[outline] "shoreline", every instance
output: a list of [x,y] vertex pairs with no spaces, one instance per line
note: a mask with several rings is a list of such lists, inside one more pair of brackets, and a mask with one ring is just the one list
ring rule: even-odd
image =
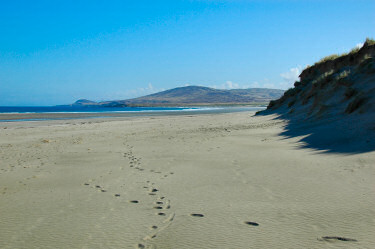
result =
[[0,113],[0,122],[12,122],[35,121],[40,121],[63,120],[93,118],[110,118],[133,117],[162,116],[185,115],[215,114],[223,113],[240,112],[260,110],[265,109],[265,107],[227,107],[223,108],[189,110],[179,110],[157,111],[139,111],[109,112],[69,112],[39,113]]

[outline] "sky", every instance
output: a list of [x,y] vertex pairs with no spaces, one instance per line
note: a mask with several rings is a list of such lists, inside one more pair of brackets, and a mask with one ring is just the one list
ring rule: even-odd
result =
[[87,1],[13,0],[0,2],[0,106],[38,106],[68,104],[82,98],[97,101],[127,99],[177,87],[196,85],[225,89],[258,87],[288,89],[296,81],[301,70],[327,55],[346,52],[364,42],[367,37],[375,38],[375,0],[181,0],[135,1],[117,0],[105,1],[93,0]]

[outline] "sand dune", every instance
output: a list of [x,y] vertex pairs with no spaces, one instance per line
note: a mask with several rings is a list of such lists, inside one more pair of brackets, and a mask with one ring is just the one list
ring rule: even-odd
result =
[[294,87],[285,92],[280,99],[270,102],[266,110],[258,114],[278,114],[278,118],[288,121],[282,135],[288,137],[301,137],[300,141],[304,142],[304,146],[327,152],[342,153],[347,154],[369,152],[375,150],[375,74],[375,40],[367,39],[361,48],[356,48],[346,54],[329,56],[303,70],[300,76],[300,81],[294,82]]
[[322,154],[311,148],[302,148],[299,137],[284,138],[280,135],[287,123],[272,116],[255,116],[250,112],[225,114],[126,118],[107,120],[100,119],[60,121],[0,123],[0,248],[373,248],[375,244],[375,170],[375,151],[348,155],[332,153]]

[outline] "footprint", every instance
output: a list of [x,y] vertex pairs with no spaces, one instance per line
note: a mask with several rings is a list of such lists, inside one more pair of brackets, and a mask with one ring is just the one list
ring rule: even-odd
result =
[[158,213],[157,214],[157,215],[162,216],[166,216],[166,214],[162,212]]
[[321,239],[321,240],[326,241],[336,240],[343,241],[348,241],[357,242],[357,240],[355,239],[348,238],[336,236],[323,236]]
[[163,207],[159,206],[156,206],[152,208],[156,209],[163,209]]
[[202,214],[196,213],[192,213],[191,216],[196,217],[204,217],[204,215]]
[[139,203],[139,201],[137,200],[132,200],[128,202],[132,203]]
[[120,197],[120,194],[116,194],[113,196],[117,197]]
[[245,223],[245,224],[253,226],[259,226],[259,224],[255,222],[247,221],[243,223]]
[[144,247],[146,246],[140,243],[137,245],[137,248],[142,249],[146,248]]

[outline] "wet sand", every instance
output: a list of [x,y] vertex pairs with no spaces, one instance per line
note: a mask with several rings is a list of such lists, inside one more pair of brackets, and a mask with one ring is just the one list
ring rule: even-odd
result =
[[303,147],[298,138],[283,139],[280,135],[286,123],[271,116],[253,117],[253,111],[221,114],[135,117],[0,123],[0,248],[373,248],[375,244],[375,152],[351,154],[325,153]]

